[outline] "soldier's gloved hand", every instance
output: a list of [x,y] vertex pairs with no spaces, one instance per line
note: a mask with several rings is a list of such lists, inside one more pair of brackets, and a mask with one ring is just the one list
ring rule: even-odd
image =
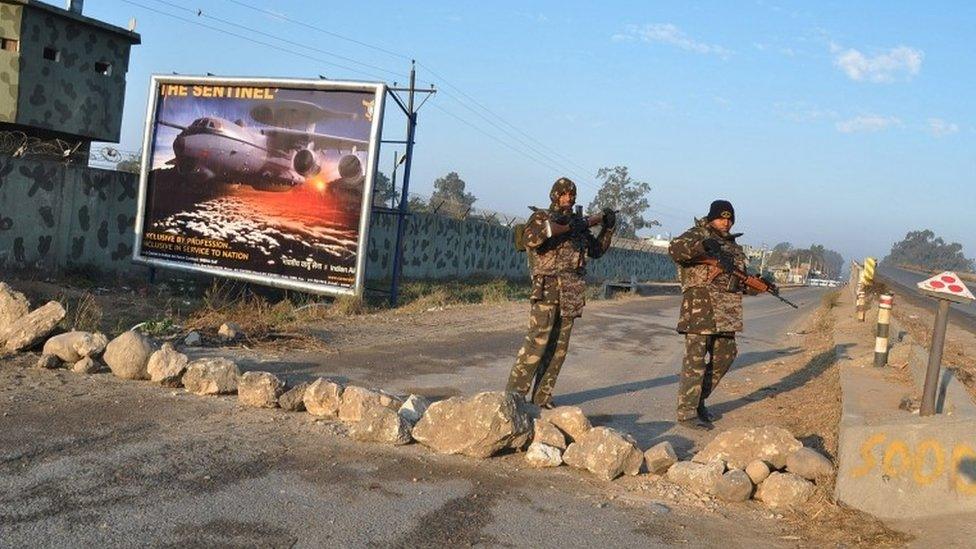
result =
[[713,256],[719,256],[722,252],[722,245],[717,239],[709,238],[702,241],[702,245],[705,250],[706,254]]
[[603,213],[603,217],[602,222],[603,227],[608,230],[614,228],[616,224],[616,212],[609,208],[605,208],[602,213]]
[[586,217],[573,216],[569,223],[571,230],[574,234],[582,234],[583,232],[588,230],[589,226]]

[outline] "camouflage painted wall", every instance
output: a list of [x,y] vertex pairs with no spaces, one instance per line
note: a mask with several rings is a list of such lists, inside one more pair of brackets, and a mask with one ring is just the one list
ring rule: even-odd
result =
[[[497,276],[516,279],[529,277],[525,254],[514,249],[512,229],[476,221],[462,221],[423,213],[412,215],[405,232],[403,273],[405,277],[415,279],[465,278],[474,275]],[[588,266],[589,279],[596,281],[610,279],[628,280],[634,275],[640,280],[674,280],[677,274],[674,264],[666,254],[617,248],[612,248],[604,257],[590,262]],[[372,219],[366,276],[371,279],[389,278],[392,268],[392,250],[394,246],[396,230],[395,215],[375,215]]]
[[131,255],[137,183],[135,174],[86,168],[54,162],[0,157],[0,267],[34,267],[52,271],[62,267],[92,266],[105,271],[126,272],[136,269],[128,260]]
[[[121,35],[83,24],[38,8],[26,8],[23,12],[23,20],[21,28],[20,81],[22,85],[19,92],[17,123],[113,142],[119,141],[130,42]],[[44,58],[44,47],[60,49],[60,61],[52,61]],[[111,75],[96,72],[95,62],[111,63]]]
[[[90,266],[108,272],[139,273],[141,268],[130,263],[138,183],[137,174],[66,165],[57,162],[0,157],[0,267],[36,267],[52,271],[65,267]],[[514,249],[511,229],[476,221],[461,221],[431,214],[417,214],[410,217],[404,247],[404,276],[413,279],[463,278],[478,275],[517,278],[528,277],[525,254]],[[628,280],[632,275],[641,280],[673,280],[676,274],[674,265],[665,254],[613,248],[602,258],[590,263],[589,271],[593,280],[614,279]],[[367,253],[367,277],[374,280],[389,278],[392,268],[391,258],[395,240],[395,216],[374,214]]]
[[[19,53],[15,51],[0,50],[0,122],[15,123],[17,112],[19,72]],[[11,39],[20,40],[20,35],[22,7],[8,4],[0,4],[0,37]]]

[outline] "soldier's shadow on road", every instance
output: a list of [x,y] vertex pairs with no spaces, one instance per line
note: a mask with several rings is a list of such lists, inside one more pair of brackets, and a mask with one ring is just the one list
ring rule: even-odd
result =
[[[677,384],[679,377],[677,373],[639,381],[630,382],[599,388],[585,390],[555,397],[558,405],[579,405],[589,401],[612,397],[666,385]],[[738,370],[778,357],[790,356],[802,352],[802,348],[793,346],[788,348],[765,351],[744,353],[738,357],[733,365],[733,369]],[[676,369],[681,367],[676,365]]]
[[735,400],[721,403],[709,408],[720,415],[767,398],[772,398],[784,394],[801,387],[810,381],[818,377],[835,364],[842,357],[847,356],[847,350],[854,344],[841,344],[824,351],[812,357],[800,368],[790,373],[774,384],[763,386]]

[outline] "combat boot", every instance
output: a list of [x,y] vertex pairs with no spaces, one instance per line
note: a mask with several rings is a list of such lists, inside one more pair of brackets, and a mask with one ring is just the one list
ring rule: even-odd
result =
[[698,418],[708,423],[712,423],[718,420],[719,418],[718,416],[708,411],[704,404],[704,400],[700,400],[697,406],[696,410]]

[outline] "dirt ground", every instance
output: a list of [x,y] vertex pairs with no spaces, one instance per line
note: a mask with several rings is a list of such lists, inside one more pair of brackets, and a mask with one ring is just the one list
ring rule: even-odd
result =
[[[342,440],[343,426],[314,420],[304,414],[239,410],[233,398],[198,399],[182,392],[120,381],[103,374],[80,379],[70,372],[33,370],[36,355],[27,354],[0,360],[0,402],[4,402],[3,423],[36,433],[59,432],[61,442],[43,442],[23,448],[8,448],[0,461],[0,471],[8,473],[77,449],[66,427],[78,422],[78,431],[95,430],[97,435],[82,438],[84,445],[106,445],[107,451],[135,436],[174,437],[164,446],[173,449],[181,444],[206,445],[204,455],[229,455],[235,464],[224,479],[217,477],[182,479],[197,489],[257,473],[249,468],[262,469],[283,458],[308,463],[309,435],[339,449],[330,452],[366,462],[399,461],[412,478],[445,474],[444,466],[486,483],[518,483],[529,477],[529,485],[549,483],[540,471],[526,471],[518,454],[482,462],[428,455],[420,446],[396,449],[359,445]],[[607,483],[562,468],[556,473],[561,490],[571,489],[579,499],[644,514],[656,504],[672,509],[664,523],[653,521],[655,536],[667,543],[753,545],[754,541],[776,546],[902,546],[909,539],[870,516],[832,502],[832,486],[820,486],[814,500],[795,513],[772,513],[757,502],[729,505],[688,493],[655,476],[643,475]],[[723,419],[722,428],[771,424],[783,425],[806,444],[835,459],[840,408],[840,392],[836,350],[832,338],[833,300],[826,297],[821,307],[794,332],[802,352],[782,356],[760,366],[752,379],[729,379],[723,388],[733,394],[741,393],[754,402]],[[367,345],[391,346],[428,337],[519,326],[524,322],[525,303],[504,301],[476,304],[450,304],[441,299],[425,302],[420,295],[420,305],[402,310],[382,310],[355,315],[323,314],[308,318],[289,317],[286,330],[267,332],[242,344],[255,352],[273,354],[301,344],[325,353],[339,353]],[[54,281],[10,281],[14,287],[29,294],[35,304],[48,297],[69,301],[69,320],[89,329],[99,327],[111,335],[148,319],[171,318],[171,324],[159,329],[162,337],[181,337],[185,324],[207,300],[197,292],[141,287],[109,292],[94,286],[70,286]],[[484,543],[484,539],[466,536],[456,524],[467,511],[456,517],[440,516],[442,534],[417,532],[415,542]],[[132,406],[187,416],[169,419],[154,428],[150,419],[133,431]],[[102,486],[127,492],[132,475],[121,469],[99,480]],[[85,499],[80,493],[50,507],[47,512],[58,513],[75,498]],[[614,301],[590,303],[593,310],[613,310]],[[254,427],[255,433],[222,438],[221,431],[243,433]],[[251,443],[267,435],[272,447]],[[6,443],[25,443],[23,436],[10,436]],[[179,431],[187,420],[199,430]],[[341,473],[330,476],[337,485],[344,482]]]

